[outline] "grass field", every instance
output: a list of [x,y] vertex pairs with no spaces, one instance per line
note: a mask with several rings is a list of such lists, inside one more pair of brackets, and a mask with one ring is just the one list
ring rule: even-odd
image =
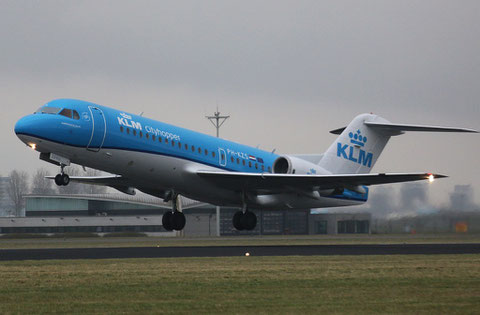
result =
[[480,243],[480,234],[405,234],[393,235],[389,234],[373,235],[321,235],[279,236],[259,236],[208,238],[187,238],[177,237],[173,238],[159,237],[131,237],[127,238],[111,237],[82,238],[72,237],[47,239],[43,238],[19,239],[10,239],[0,238],[0,249],[19,248],[61,248],[116,247],[140,247],[159,246],[163,247],[172,246],[226,246],[283,245],[311,245],[334,244],[404,244],[427,243]]
[[180,313],[188,314],[209,313],[265,313],[370,314],[374,313],[457,314],[480,314],[480,255],[418,255],[402,256],[385,256],[248,257],[112,260],[18,261],[0,263],[0,314],[83,313],[121,314]]

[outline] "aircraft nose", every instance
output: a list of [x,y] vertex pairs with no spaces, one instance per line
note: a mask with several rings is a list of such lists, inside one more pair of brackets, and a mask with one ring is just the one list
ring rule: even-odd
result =
[[28,115],[18,120],[16,124],[15,123],[14,132],[18,135],[16,136],[23,135],[37,135],[41,129],[42,129],[43,125],[39,120],[39,115]]
[[17,135],[29,133],[31,125],[31,120],[28,115],[18,120],[15,125],[14,130]]

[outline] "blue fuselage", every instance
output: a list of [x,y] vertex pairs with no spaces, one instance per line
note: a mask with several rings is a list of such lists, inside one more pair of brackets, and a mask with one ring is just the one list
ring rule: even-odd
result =
[[[259,149],[203,134],[107,107],[84,101],[69,99],[59,99],[47,103],[34,114],[24,117],[16,123],[15,132],[21,140],[38,151],[45,154],[53,153],[63,157],[74,163],[121,175],[132,182],[133,187],[160,197],[165,190],[173,189],[189,198],[221,205],[242,205],[242,192],[228,190],[211,184],[195,176],[195,170],[222,170],[249,173],[271,173],[273,163],[280,156]],[[348,192],[318,201],[300,197],[295,193],[278,196],[265,196],[252,203],[265,208],[308,208],[357,204],[366,201],[367,194],[359,194]]]

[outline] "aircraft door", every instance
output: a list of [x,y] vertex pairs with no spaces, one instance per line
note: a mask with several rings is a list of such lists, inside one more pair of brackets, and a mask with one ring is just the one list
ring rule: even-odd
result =
[[218,150],[219,156],[219,162],[220,166],[226,166],[227,162],[227,159],[225,150],[223,148],[219,148]]
[[92,133],[90,141],[87,147],[87,150],[98,152],[101,148],[103,146],[106,134],[106,120],[103,111],[97,107],[89,106],[89,110],[91,114],[92,120]]

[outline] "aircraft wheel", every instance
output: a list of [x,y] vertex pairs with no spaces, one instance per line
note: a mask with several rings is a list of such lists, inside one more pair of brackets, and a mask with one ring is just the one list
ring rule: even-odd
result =
[[247,230],[252,230],[256,227],[257,221],[257,216],[252,212],[248,211],[244,213],[241,220],[241,225]]
[[62,176],[61,174],[57,174],[55,177],[55,183],[57,186],[61,186],[63,185],[62,180]]
[[179,231],[183,229],[185,227],[186,221],[185,215],[182,212],[176,211],[172,214],[171,219],[171,221],[173,229]]
[[172,212],[168,211],[164,213],[162,217],[162,224],[165,230],[170,231],[174,230],[173,229],[172,222],[172,216],[173,216]]
[[234,228],[240,231],[243,230],[244,230],[244,228],[242,224],[242,218],[244,215],[242,211],[237,211],[234,215],[232,221]]
[[61,177],[61,181],[63,186],[67,186],[69,184],[70,180],[69,176],[66,174],[62,174]]

